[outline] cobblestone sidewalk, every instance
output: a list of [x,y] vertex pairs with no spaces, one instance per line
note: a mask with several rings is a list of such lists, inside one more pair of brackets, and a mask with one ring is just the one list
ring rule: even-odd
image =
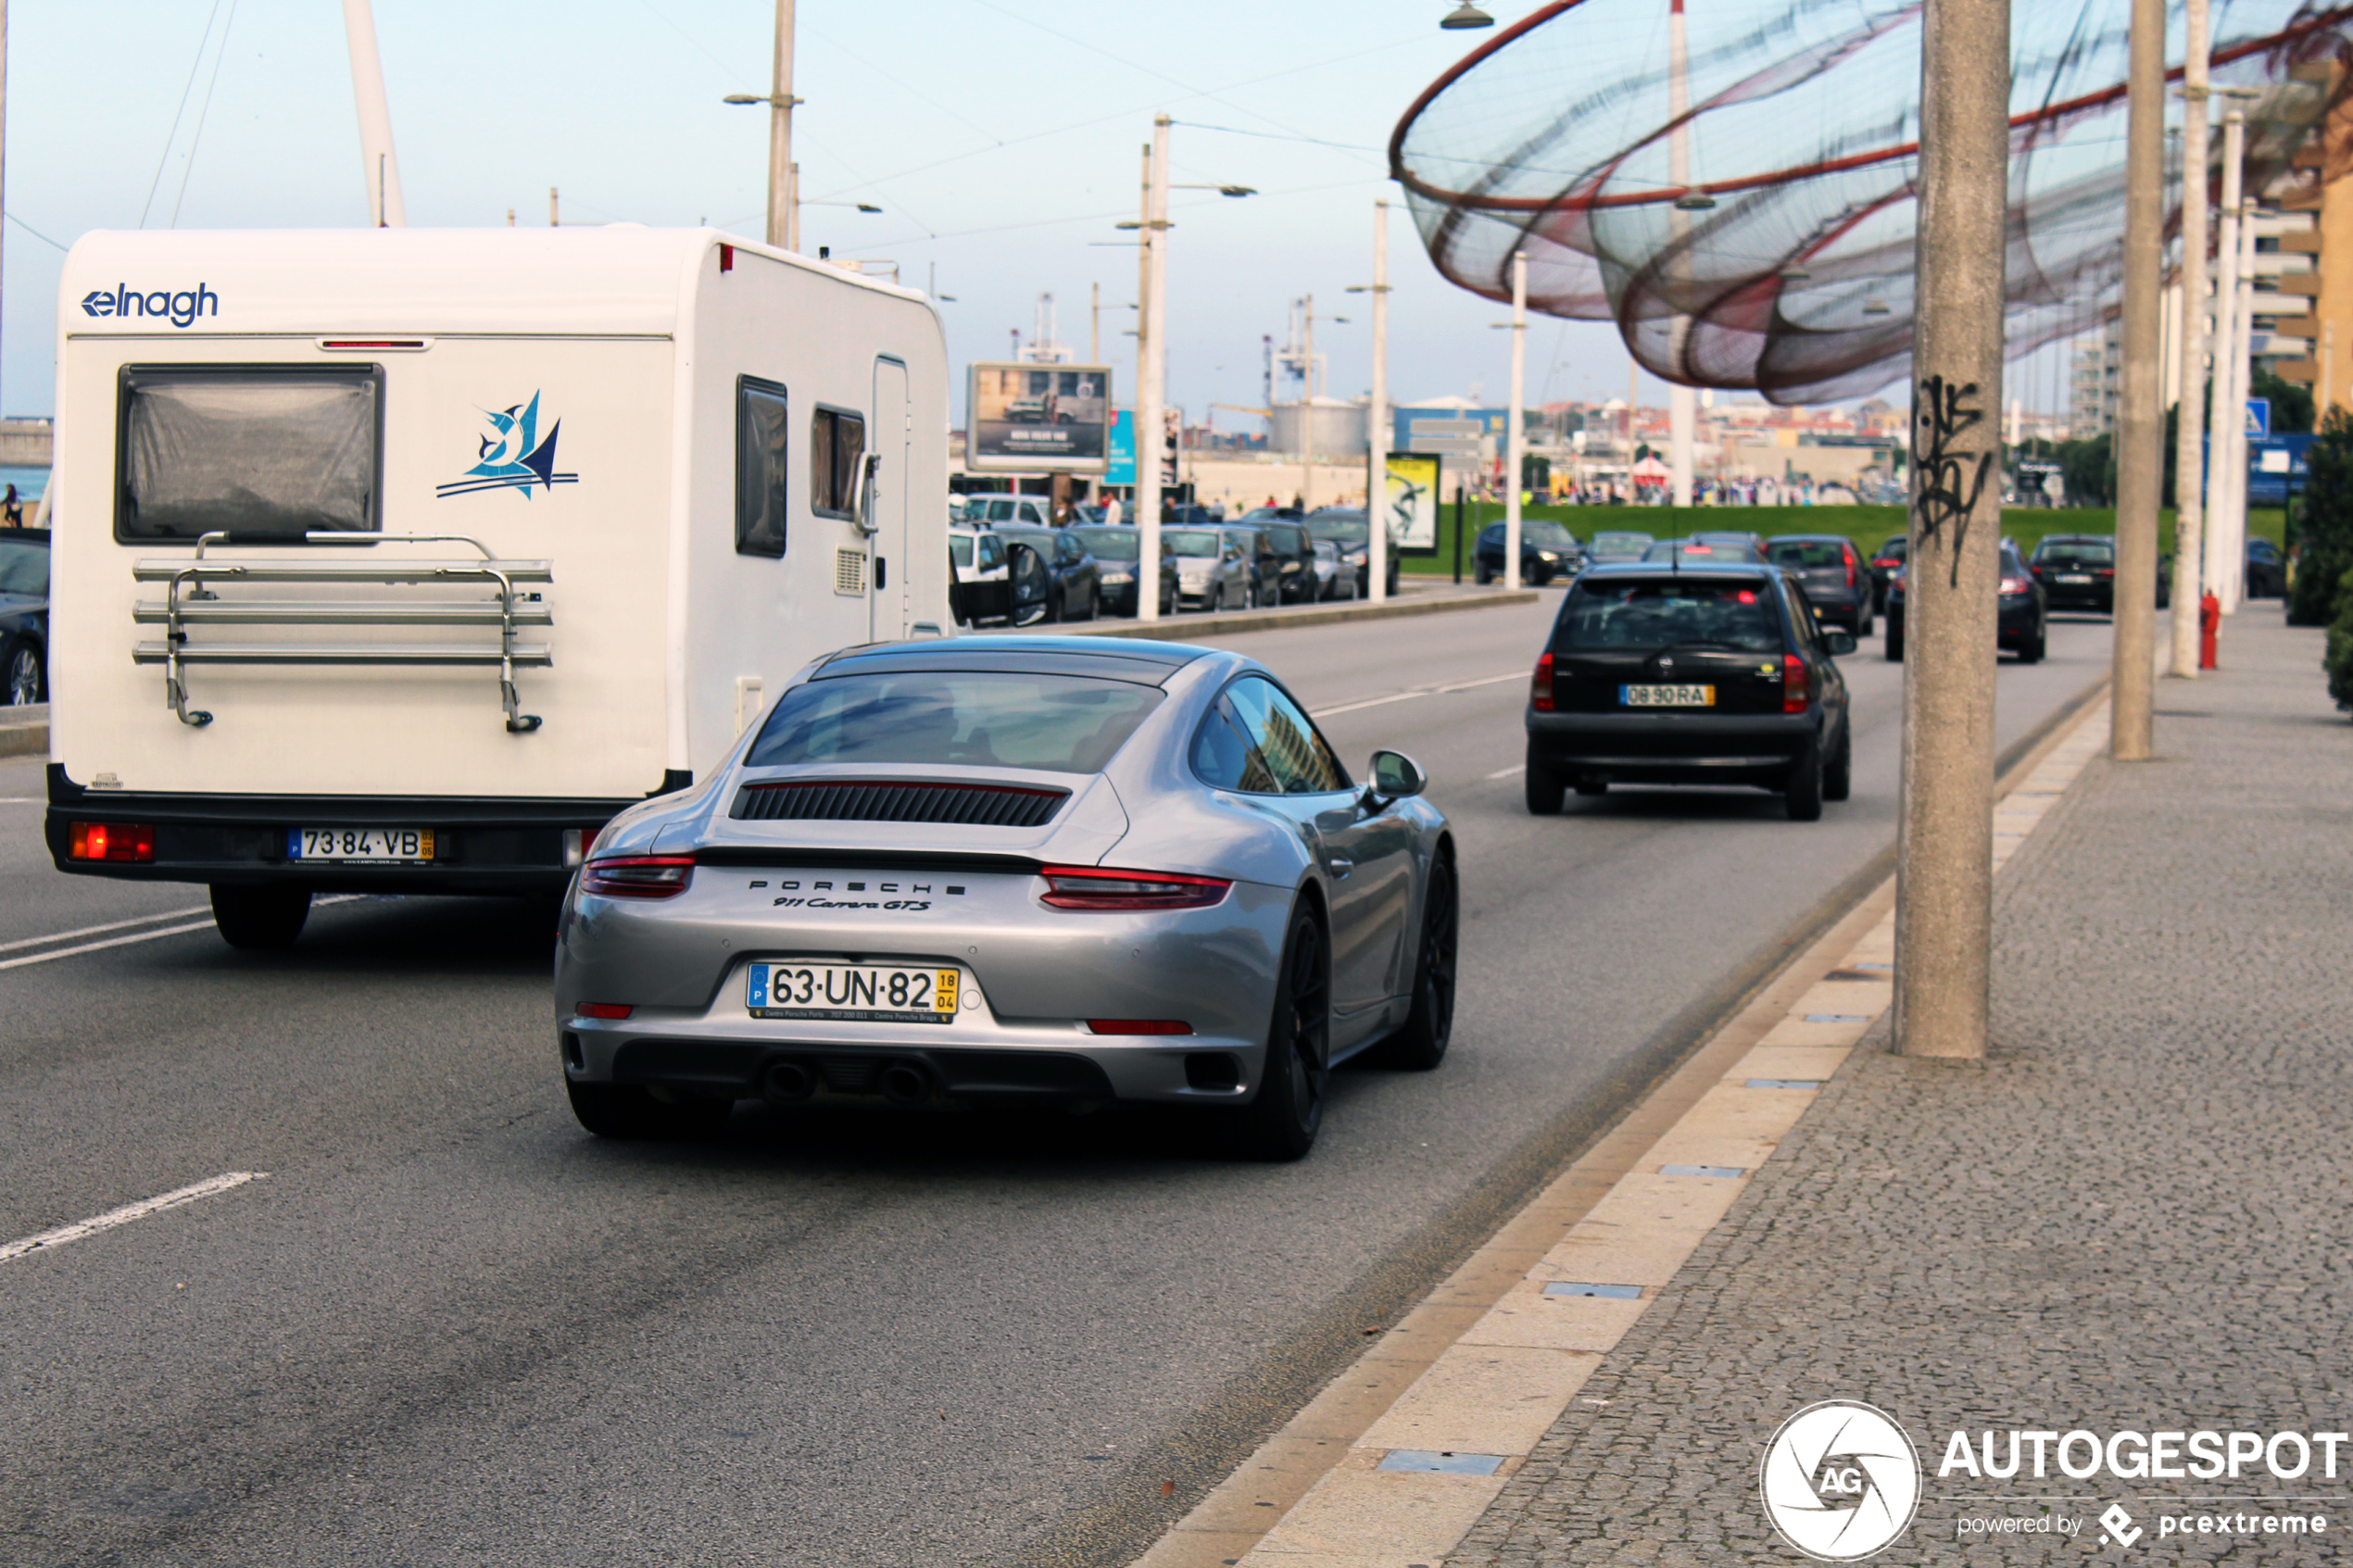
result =
[[[1768,1526],[1758,1496],[1759,1463],[1777,1427],[1818,1399],[1867,1400],[1905,1424],[1925,1466],[1918,1517],[1876,1562],[2041,1563],[2095,1556],[2153,1562],[2353,1562],[2353,1444],[2285,1481],[2253,1461],[2233,1480],[2070,1479],[2054,1462],[2042,1481],[1938,1474],[1950,1434],[2019,1431],[2342,1433],[2353,1428],[2353,730],[2324,695],[2320,633],[2284,629],[2268,603],[2233,618],[2220,675],[2158,684],[2158,761],[2131,767],[2095,761],[2014,859],[1997,884],[1994,1052],[1983,1064],[1939,1065],[1889,1056],[1875,1031],[1513,1477],[1447,1562],[1456,1568],[1641,1562],[1677,1566],[1805,1561]],[[1960,1536],[1963,1521],[2057,1521],[2049,1532]],[[2263,1518],[2323,1517],[2322,1535],[2266,1533]],[[2106,1536],[2099,1517],[2114,1504],[2132,1518]]]

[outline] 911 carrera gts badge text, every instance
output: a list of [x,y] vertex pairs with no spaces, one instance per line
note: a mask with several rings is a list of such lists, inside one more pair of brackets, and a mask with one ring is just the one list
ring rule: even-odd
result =
[[[930,909],[931,899],[900,897],[888,899],[853,899],[782,896],[773,898],[772,907],[821,909],[873,909],[912,912]],[[901,894],[901,883],[883,882],[873,884],[876,893]],[[933,894],[934,884],[907,884],[902,890],[907,894]],[[863,881],[843,881],[839,890],[846,892],[866,892],[869,884]],[[835,891],[836,884],[828,879],[811,882],[812,893]],[[802,885],[799,880],[783,880],[775,884],[783,890],[798,890]],[[964,896],[966,889],[961,885],[947,885],[943,891],[950,896]],[[752,888],[764,888],[769,884],[763,880],[750,883]]]

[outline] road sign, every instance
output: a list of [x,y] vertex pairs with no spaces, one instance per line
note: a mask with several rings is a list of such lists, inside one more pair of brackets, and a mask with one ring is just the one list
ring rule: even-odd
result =
[[2268,439],[2271,435],[2271,400],[2267,397],[2249,397],[2246,401],[2245,435],[2254,439]]

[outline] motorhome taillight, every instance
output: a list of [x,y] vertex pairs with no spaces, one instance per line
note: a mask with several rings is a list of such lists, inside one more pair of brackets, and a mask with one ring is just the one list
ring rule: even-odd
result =
[[120,862],[152,862],[154,859],[154,827],[150,824],[73,822],[70,827],[69,859],[80,860]]
[[637,898],[669,898],[687,889],[696,862],[692,856],[629,856],[590,861],[581,870],[581,892],[604,897]]
[[1807,710],[1810,699],[1808,671],[1805,660],[1796,654],[1784,655],[1784,693],[1783,710],[1785,714],[1804,713]]
[[732,271],[735,259],[735,245],[723,244],[719,247],[720,270],[723,273]]
[[564,864],[569,868],[579,867],[593,849],[599,829],[563,829]]
[[1541,655],[1535,668],[1530,688],[1530,700],[1532,710],[1539,712],[1554,712],[1554,655],[1548,651]]

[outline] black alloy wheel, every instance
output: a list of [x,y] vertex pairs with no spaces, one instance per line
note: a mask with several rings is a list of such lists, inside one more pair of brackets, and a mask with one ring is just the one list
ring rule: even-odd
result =
[[1431,861],[1424,898],[1422,930],[1409,1014],[1403,1026],[1383,1045],[1385,1064],[1407,1071],[1431,1071],[1441,1064],[1450,1044],[1455,1000],[1459,939],[1459,899],[1456,875],[1450,853],[1442,847]]
[[599,1137],[619,1140],[681,1140],[711,1138],[723,1131],[733,1109],[732,1099],[710,1097],[664,1102],[641,1085],[578,1083],[566,1078],[567,1095],[575,1116],[585,1130]]
[[1283,954],[1258,1092],[1250,1104],[1232,1113],[1232,1142],[1245,1158],[1274,1162],[1296,1160],[1311,1150],[1322,1122],[1328,1077],[1329,1009],[1329,960],[1323,928],[1314,910],[1303,904],[1295,908]]
[[313,895],[307,889],[271,885],[210,884],[209,893],[216,926],[224,942],[240,950],[276,950],[292,947],[306,924]]

